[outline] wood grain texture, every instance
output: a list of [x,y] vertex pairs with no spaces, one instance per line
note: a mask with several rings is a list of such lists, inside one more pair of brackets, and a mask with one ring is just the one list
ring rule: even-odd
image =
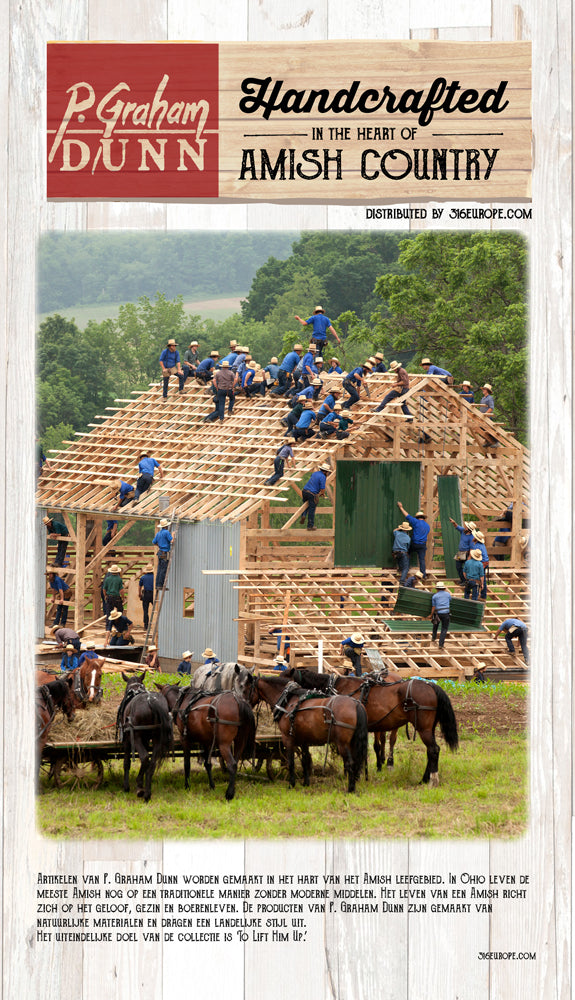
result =
[[[99,1000],[111,996],[174,997],[178,967],[190,970],[190,949],[100,949],[35,943],[35,880],[37,871],[143,870],[222,869],[257,872],[436,871],[529,874],[531,898],[526,906],[516,900],[465,923],[446,916],[432,922],[419,915],[374,921],[337,914],[311,923],[311,943],[291,952],[290,998],[418,1000],[424,996],[489,1000],[529,995],[541,1000],[568,1000],[571,974],[572,563],[566,540],[572,517],[572,317],[570,87],[572,41],[569,4],[564,0],[538,6],[535,1],[482,3],[351,4],[333,0],[296,8],[291,3],[256,0],[230,6],[221,2],[148,1],[131,7],[98,0],[82,4],[1,0],[3,34],[0,84],[5,100],[0,111],[0,199],[6,220],[0,252],[3,309],[0,330],[3,355],[2,405],[10,428],[0,444],[6,512],[2,526],[4,677],[11,677],[11,697],[4,695],[3,754],[7,778],[3,801],[4,996],[9,1000],[26,995],[43,1000]],[[362,206],[174,205],[47,205],[44,194],[42,143],[45,42],[51,38],[195,39],[293,42],[329,38],[435,37],[459,40],[485,39],[487,28],[495,40],[534,39],[534,131],[533,222],[515,226],[528,234],[531,250],[533,513],[533,603],[531,757],[531,817],[528,835],[516,842],[316,842],[305,856],[301,843],[112,843],[100,845],[45,841],[34,830],[32,722],[25,706],[31,704],[32,594],[16,581],[34,580],[34,553],[31,539],[33,478],[32,459],[36,240],[42,229],[75,228],[365,228]],[[192,951],[201,984],[229,989],[230,1000],[277,1000],[274,972],[287,953],[252,944],[245,951],[235,944],[224,951]],[[537,961],[477,962],[476,950],[536,950]],[[20,406],[14,413],[15,385]]]

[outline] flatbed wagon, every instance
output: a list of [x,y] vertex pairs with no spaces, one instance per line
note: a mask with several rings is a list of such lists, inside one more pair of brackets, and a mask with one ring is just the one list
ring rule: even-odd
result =
[[[116,741],[95,740],[83,742],[63,742],[47,743],[42,752],[41,765],[58,788],[73,788],[78,787],[99,788],[104,781],[104,764],[116,760],[124,760],[124,744]],[[256,738],[253,760],[254,771],[259,772],[264,765],[269,780],[273,780],[287,763],[280,735],[270,735]],[[183,749],[181,740],[175,738],[170,756],[174,758],[183,758]],[[203,760],[203,747],[199,744],[191,744],[191,755]],[[220,760],[218,750],[215,746],[211,757]]]

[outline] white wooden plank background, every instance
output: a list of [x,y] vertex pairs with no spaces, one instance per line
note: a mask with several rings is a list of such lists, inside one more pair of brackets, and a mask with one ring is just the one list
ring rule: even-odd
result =
[[[109,997],[172,998],[193,969],[193,995],[208,989],[234,1000],[302,1000],[335,997],[339,1000],[415,1000],[432,997],[492,1000],[521,996],[558,1000],[569,997],[571,976],[572,564],[569,545],[572,516],[572,462],[571,51],[570,5],[564,0],[549,3],[469,0],[397,3],[318,0],[312,6],[285,0],[144,0],[128,5],[102,0],[0,0],[3,28],[0,68],[0,197],[5,221],[0,253],[3,310],[0,321],[5,374],[1,390],[7,430],[0,443],[4,488],[2,607],[4,666],[2,673],[4,793],[3,800],[3,994],[7,1000],[102,1000]],[[151,228],[156,229],[364,228],[364,209],[341,206],[46,204],[43,142],[45,45],[48,39],[160,40],[164,39],[283,40],[287,46],[305,38],[412,38],[479,40],[534,40],[534,134],[533,221],[520,226],[531,242],[533,512],[533,594],[531,752],[531,817],[528,835],[515,842],[237,842],[57,844],[37,836],[34,823],[32,719],[32,593],[26,582],[34,579],[32,546],[35,286],[34,260],[37,237],[45,229]],[[305,945],[228,945],[225,950],[144,946],[138,951],[120,946],[38,945],[35,941],[35,880],[37,871],[138,871],[176,872],[186,868],[254,873],[440,872],[528,873],[532,902],[498,907],[490,917],[383,916],[376,921],[333,914],[311,922]],[[477,950],[537,950],[536,962],[477,962]],[[279,986],[278,967],[290,970]]]

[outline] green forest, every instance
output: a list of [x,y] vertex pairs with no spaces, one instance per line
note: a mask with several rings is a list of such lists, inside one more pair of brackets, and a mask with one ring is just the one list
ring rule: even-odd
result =
[[[38,330],[38,433],[45,451],[59,447],[77,431],[83,431],[103,408],[160,378],[158,358],[170,335],[176,338],[182,353],[194,338],[203,357],[216,348],[227,353],[230,338],[249,345],[253,357],[264,367],[273,355],[280,357],[306,335],[294,314],[307,318],[320,303],[343,341],[336,351],[345,370],[380,349],[388,362],[399,357],[410,371],[421,372],[419,362],[424,354],[453,374],[457,383],[467,377],[476,387],[487,381],[492,384],[497,417],[524,442],[527,434],[527,253],[524,238],[512,232],[425,232],[419,233],[381,232],[308,232],[295,237],[293,233],[51,234],[42,239],[39,254],[39,312],[50,312]],[[240,311],[219,322],[184,309],[185,296],[226,296],[245,295]],[[90,321],[82,328],[57,310],[121,301],[113,317],[102,322]]]

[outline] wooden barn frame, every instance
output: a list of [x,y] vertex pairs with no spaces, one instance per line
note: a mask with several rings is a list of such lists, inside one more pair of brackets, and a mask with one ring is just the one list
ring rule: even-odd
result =
[[[419,463],[418,503],[432,527],[428,549],[428,587],[438,579],[453,578],[449,554],[444,551],[445,523],[439,523],[438,477],[456,477],[459,486],[462,514],[484,532],[491,557],[489,594],[483,622],[488,629],[507,616],[527,617],[528,484],[529,452],[498,423],[489,419],[437,376],[412,375],[409,392],[378,413],[375,409],[396,379],[392,374],[370,376],[368,393],[350,410],[354,422],[347,440],[324,439],[317,435],[296,446],[296,463],[275,486],[266,486],[285,429],[280,420],[289,411],[285,398],[268,394],[247,399],[239,393],[233,413],[224,423],[203,421],[214,407],[211,390],[189,381],[182,395],[172,388],[165,402],[157,383],[110,408],[91,429],[51,457],[39,480],[37,502],[42,511],[62,512],[71,534],[71,563],[66,572],[74,587],[73,610],[76,629],[101,615],[99,588],[110,549],[124,571],[139,574],[151,551],[118,547],[123,535],[136,520],[164,517],[183,522],[240,522],[240,549],[234,573],[215,565],[204,573],[226,574],[238,592],[238,659],[268,665],[276,649],[269,628],[286,624],[291,638],[291,659],[317,659],[319,641],[328,665],[338,664],[340,639],[357,630],[398,669],[430,674],[469,675],[480,660],[504,669],[514,664],[504,645],[494,646],[485,630],[454,635],[440,652],[426,633],[413,632],[413,617],[405,632],[388,630],[382,612],[382,587],[388,591],[398,582],[392,567],[338,565],[336,546],[337,495],[336,472],[341,463]],[[165,475],[135,504],[114,512],[120,477],[133,482],[140,453],[145,449],[161,462]],[[321,464],[330,466],[325,498],[317,508],[318,529],[312,536],[298,524],[305,507],[300,493],[310,473]],[[101,546],[103,519],[121,515],[127,519],[110,545]],[[501,537],[501,518],[510,505],[521,514],[508,527],[506,548],[496,546]],[[341,387],[341,376],[326,376],[322,392]],[[412,413],[409,419],[400,407],[406,403]]]

